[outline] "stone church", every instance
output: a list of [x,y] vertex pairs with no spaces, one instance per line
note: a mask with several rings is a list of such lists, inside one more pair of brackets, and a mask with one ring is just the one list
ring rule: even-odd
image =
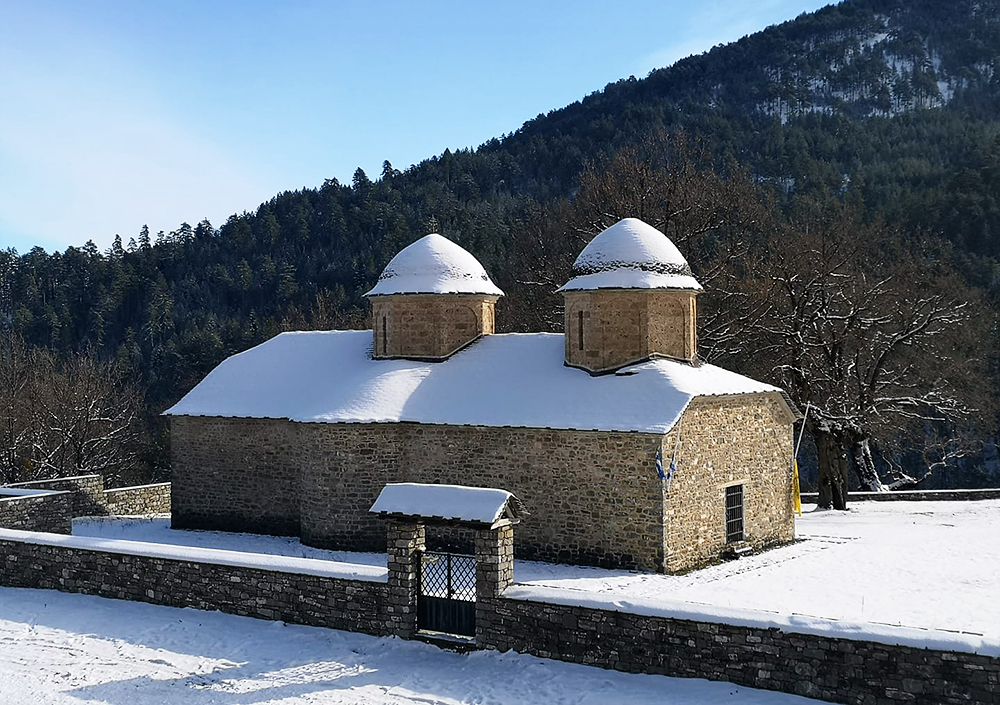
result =
[[760,548],[793,540],[791,429],[797,414],[779,389],[698,361],[697,346],[697,296],[702,290],[681,253],[663,234],[638,219],[625,219],[597,235],[576,259],[571,279],[560,289],[565,299],[565,334],[494,334],[494,306],[502,293],[472,254],[438,234],[427,235],[393,257],[371,291],[373,331],[287,332],[223,362],[166,414],[171,418],[173,527],[299,535],[307,545],[354,550],[384,550],[384,520],[368,511],[384,485],[391,482],[435,483],[502,488],[520,497],[528,514],[518,526],[516,541],[519,558],[675,572],[705,564],[730,551]]

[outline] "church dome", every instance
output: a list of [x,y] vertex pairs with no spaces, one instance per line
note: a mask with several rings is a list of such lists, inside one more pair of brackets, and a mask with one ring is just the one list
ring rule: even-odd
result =
[[557,291],[567,291],[603,289],[673,289],[701,291],[702,287],[693,276],[689,264],[674,244],[663,233],[637,218],[625,218],[598,234],[583,250],[574,262],[572,279]]
[[397,294],[474,294],[502,296],[503,292],[493,283],[480,263],[471,253],[439,234],[429,234],[403,249],[390,261],[381,274],[374,288],[367,292],[365,296],[377,296]]

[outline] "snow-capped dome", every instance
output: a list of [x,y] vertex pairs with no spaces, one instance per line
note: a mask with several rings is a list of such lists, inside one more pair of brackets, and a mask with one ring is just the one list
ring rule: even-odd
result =
[[679,289],[701,291],[702,287],[693,276],[687,261],[673,243],[663,233],[637,218],[625,218],[598,234],[582,251],[573,264],[573,278],[557,291],[587,290],[611,288],[624,289]]
[[471,253],[439,234],[429,234],[403,249],[390,261],[381,274],[375,287],[367,292],[365,296],[420,293],[447,294],[480,294],[502,296],[503,292],[491,281],[484,268]]

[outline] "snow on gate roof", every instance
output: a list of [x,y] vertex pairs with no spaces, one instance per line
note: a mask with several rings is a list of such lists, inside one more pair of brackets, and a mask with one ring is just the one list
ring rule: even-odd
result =
[[437,519],[492,526],[504,520],[516,522],[527,513],[520,500],[511,493],[500,489],[414,483],[391,483],[384,486],[369,512],[396,515],[411,518]]
[[693,396],[779,393],[780,389],[710,365],[695,366],[664,359],[635,364],[610,375],[592,376],[585,371],[564,366],[564,335],[543,333],[488,335],[443,362],[371,359],[371,331],[285,332],[258,346],[225,360],[166,414],[171,415],[290,419],[301,422],[354,423],[412,422],[438,424],[666,433],[672,428]]

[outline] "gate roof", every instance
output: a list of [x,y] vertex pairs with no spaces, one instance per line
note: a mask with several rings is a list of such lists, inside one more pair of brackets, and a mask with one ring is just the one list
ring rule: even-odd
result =
[[386,485],[369,511],[395,517],[440,522],[454,522],[481,528],[494,528],[510,523],[516,523],[527,514],[521,501],[511,493],[502,489],[433,484],[409,483],[391,483]]

